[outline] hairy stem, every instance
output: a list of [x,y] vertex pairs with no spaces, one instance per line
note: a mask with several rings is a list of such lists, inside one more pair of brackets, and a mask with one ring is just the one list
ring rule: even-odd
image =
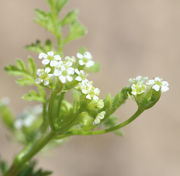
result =
[[55,135],[53,132],[50,132],[49,134],[36,141],[35,142],[34,144],[30,145],[22,150],[16,157],[14,160],[14,161],[8,172],[4,175],[6,176],[17,176],[18,174],[25,164],[33,158],[48,142],[49,144],[49,141],[53,139]]

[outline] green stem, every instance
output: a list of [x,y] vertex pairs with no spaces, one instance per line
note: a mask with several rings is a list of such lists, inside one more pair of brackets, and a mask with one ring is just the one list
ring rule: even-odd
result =
[[47,143],[54,138],[55,134],[52,132],[49,133],[49,134],[38,140],[33,144],[27,147],[18,154],[13,163],[11,167],[7,173],[6,172],[5,176],[17,176],[19,172],[23,167],[26,163],[27,162],[31,160]]
[[67,136],[78,135],[96,135],[105,134],[119,129],[126,126],[136,119],[139,115],[143,113],[145,111],[142,109],[138,109],[129,119],[121,123],[120,124],[113,127],[102,130],[92,131],[74,131],[67,133]]

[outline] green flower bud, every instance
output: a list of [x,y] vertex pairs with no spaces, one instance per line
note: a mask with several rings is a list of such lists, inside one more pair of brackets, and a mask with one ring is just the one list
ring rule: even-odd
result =
[[91,101],[88,105],[88,110],[93,111],[97,111],[103,108],[104,106],[104,101],[101,99],[100,99],[96,101],[95,100]]
[[168,82],[161,79],[162,78],[156,77],[155,79],[151,80],[148,79],[148,77],[145,77],[139,76],[133,79],[130,79],[129,81],[131,84],[130,89],[131,87],[130,95],[133,96],[139,107],[140,108],[145,110],[150,108],[156,104],[160,98],[161,94],[161,92],[165,92],[169,90],[169,86]]
[[160,91],[156,91],[152,89],[149,89],[149,90],[139,95],[135,96],[135,99],[139,107],[140,108],[146,110],[144,109],[148,109],[155,105],[159,100],[161,95],[161,92]]
[[79,117],[80,119],[80,121],[79,121],[83,130],[88,130],[92,129],[93,125],[93,121],[94,119],[86,112],[82,112]]

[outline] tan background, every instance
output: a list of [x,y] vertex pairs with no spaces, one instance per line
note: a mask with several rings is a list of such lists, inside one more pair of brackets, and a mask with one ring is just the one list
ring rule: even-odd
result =
[[[80,11],[80,19],[89,28],[89,34],[80,41],[74,42],[66,48],[66,53],[70,55],[74,54],[79,46],[86,46],[93,54],[96,60],[102,63],[102,71],[92,78],[94,81],[102,90],[103,94],[110,92],[114,94],[121,88],[126,85],[128,78],[138,75],[147,75],[151,77],[158,75],[168,80],[171,85],[171,91],[164,95],[156,107],[146,112],[137,120],[132,124],[124,129],[125,137],[118,137],[111,134],[102,136],[73,138],[72,140],[56,150],[51,151],[48,155],[40,157],[40,166],[54,170],[54,176],[159,176],[180,176],[180,118],[179,114],[180,86],[179,78],[180,72],[180,0],[90,0],[71,0],[67,9],[77,7]],[[29,53],[21,47],[38,39],[44,39],[51,36],[32,22],[33,15],[33,9],[38,7],[47,8],[44,4],[43,0],[1,0],[0,15],[0,97],[9,96],[12,100],[11,105],[15,112],[19,112],[22,107],[26,106],[25,102],[19,99],[25,89],[14,84],[14,79],[8,76],[4,73],[3,68],[6,64],[13,63],[16,57],[25,58]],[[3,156],[9,160],[19,147],[11,142],[5,137],[7,133],[1,125],[0,128],[0,151]],[[119,116],[127,118],[134,110],[134,103],[130,102],[118,112]]]

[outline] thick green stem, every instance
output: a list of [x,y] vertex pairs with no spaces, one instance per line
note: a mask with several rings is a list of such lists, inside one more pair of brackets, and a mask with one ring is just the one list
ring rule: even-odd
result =
[[33,144],[27,147],[18,154],[13,163],[11,167],[7,173],[6,172],[5,176],[17,176],[20,171],[26,163],[27,162],[31,160],[47,143],[54,138],[55,134],[52,132],[49,133],[49,134],[38,140]]

